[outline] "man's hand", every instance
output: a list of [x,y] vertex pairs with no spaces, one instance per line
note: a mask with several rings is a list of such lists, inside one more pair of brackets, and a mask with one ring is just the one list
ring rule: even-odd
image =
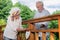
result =
[[42,23],[40,28],[44,28],[47,27],[43,24]]

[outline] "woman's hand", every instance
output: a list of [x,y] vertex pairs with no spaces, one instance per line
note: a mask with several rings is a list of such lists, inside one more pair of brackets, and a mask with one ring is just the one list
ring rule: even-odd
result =
[[18,28],[15,30],[19,31],[22,29]]
[[31,30],[29,28],[25,28],[26,32],[27,31]]
[[19,31],[26,31],[26,29],[17,28],[16,30]]
[[29,29],[27,28],[22,29],[20,28],[15,29],[18,31],[29,31]]

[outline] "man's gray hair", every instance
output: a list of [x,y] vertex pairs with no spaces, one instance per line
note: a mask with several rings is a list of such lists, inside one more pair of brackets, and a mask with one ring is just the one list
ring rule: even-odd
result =
[[14,8],[11,8],[10,12],[9,12],[11,16],[14,12],[20,11],[19,12],[19,14],[21,10],[17,7],[13,7]]
[[43,2],[41,1],[37,1],[36,4],[41,3],[43,7]]

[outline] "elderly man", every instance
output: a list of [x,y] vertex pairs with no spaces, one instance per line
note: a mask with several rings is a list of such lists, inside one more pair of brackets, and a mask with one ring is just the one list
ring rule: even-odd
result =
[[[44,2],[39,1],[37,3],[36,1],[36,6],[38,10],[38,11],[35,12],[34,19],[37,18],[39,18],[50,15],[50,13],[46,10],[45,10],[43,6],[44,6],[43,3]],[[48,28],[48,23],[50,22],[38,22],[40,23],[35,23],[36,28],[37,30],[46,29]],[[39,32],[39,40],[42,40],[42,32]],[[46,32],[47,35],[45,36],[48,36],[48,34]],[[47,37],[47,39],[48,39],[48,38]]]

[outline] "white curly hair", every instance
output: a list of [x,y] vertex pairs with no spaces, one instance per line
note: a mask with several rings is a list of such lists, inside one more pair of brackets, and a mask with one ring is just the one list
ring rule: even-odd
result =
[[43,7],[44,5],[42,1],[37,1],[36,4],[41,3],[42,5]]
[[19,11],[20,14],[21,10],[17,7],[13,7],[13,9],[12,7],[9,13],[11,15],[15,12]]

